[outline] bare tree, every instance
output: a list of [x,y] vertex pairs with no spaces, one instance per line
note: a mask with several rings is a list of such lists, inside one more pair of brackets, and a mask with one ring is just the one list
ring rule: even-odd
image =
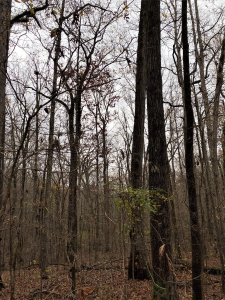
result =
[[197,202],[196,185],[194,171],[193,139],[194,133],[193,135],[194,117],[191,96],[191,92],[189,56],[188,27],[187,29],[187,0],[182,0],[182,33],[183,53],[184,87],[185,120],[185,157],[186,173],[187,183],[189,202],[189,209],[191,225],[191,235],[192,257],[192,269],[193,299],[198,300],[203,299],[202,280],[202,256],[201,237],[199,225],[198,211]]
[[[139,26],[137,57],[136,85],[135,98],[135,114],[134,118],[133,141],[131,164],[131,185],[133,189],[141,189],[143,186],[142,178],[144,143],[144,130],[145,108],[146,82],[147,84],[146,69],[146,58],[147,36],[148,13],[149,5],[148,1],[142,0],[141,4],[141,8]],[[136,206],[132,208],[133,219],[132,226],[130,233],[131,245],[128,273],[129,278],[142,279],[150,279],[150,271],[144,235],[143,214],[143,210],[137,200]]]
[[152,264],[154,282],[153,283],[153,299],[178,299],[175,283],[175,276],[172,265],[171,246],[170,212],[169,208],[170,188],[170,179],[165,132],[165,127],[162,88],[161,62],[160,19],[160,0],[156,1],[152,0],[149,4],[148,15],[148,29],[147,34],[148,38],[147,47],[147,95],[148,117],[149,153],[149,188],[153,198],[153,201],[157,208],[155,212],[151,213],[151,217],[150,221]]
[[[5,103],[6,81],[7,66],[8,56],[8,50],[10,26],[11,8],[11,0],[3,0],[0,4],[0,49],[1,53],[0,66],[0,214],[1,212],[0,219],[0,230],[3,231],[3,219],[2,221],[3,215],[2,210],[4,210],[3,197],[3,184],[4,176],[3,178],[4,166],[4,154],[5,132]],[[3,270],[2,251],[0,246],[0,291],[4,286],[1,279],[2,272]],[[0,236],[0,244],[2,239]]]

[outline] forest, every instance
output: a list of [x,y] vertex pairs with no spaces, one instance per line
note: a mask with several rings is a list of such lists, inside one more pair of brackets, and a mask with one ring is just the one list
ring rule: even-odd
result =
[[225,91],[224,74],[225,52],[225,4],[222,0],[0,0],[0,300],[114,299],[129,300],[135,299],[168,300],[190,299],[197,300],[225,299]]

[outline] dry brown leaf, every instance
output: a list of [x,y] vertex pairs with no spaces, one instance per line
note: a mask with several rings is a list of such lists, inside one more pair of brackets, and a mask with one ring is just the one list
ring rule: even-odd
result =
[[77,291],[77,295],[80,300],[82,300],[89,296],[89,295],[93,293],[94,289],[95,288],[88,287],[84,287],[82,288]]
[[175,277],[177,275],[175,274],[173,264],[167,253],[166,254],[167,259],[170,272],[171,273],[173,273]]
[[51,32],[51,36],[53,39],[54,35],[55,37],[57,33],[57,29],[53,29]]
[[161,261],[163,254],[164,256],[165,248],[165,244],[163,244],[159,249],[159,260]]

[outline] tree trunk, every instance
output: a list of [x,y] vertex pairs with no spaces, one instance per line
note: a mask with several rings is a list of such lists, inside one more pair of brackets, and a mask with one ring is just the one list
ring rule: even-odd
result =
[[104,204],[105,220],[104,224],[105,228],[104,227],[105,241],[105,252],[109,252],[110,248],[109,239],[110,235],[109,228],[109,218],[108,220],[109,214],[109,190],[108,171],[108,160],[107,155],[108,149],[107,151],[106,136],[107,132],[106,131],[106,120],[103,118],[101,118],[102,124],[102,139],[103,143],[102,147],[103,163],[103,169],[104,195]]
[[99,201],[99,155],[100,147],[99,143],[98,126],[98,101],[96,104],[95,121],[95,125],[96,143],[96,189],[97,187],[96,194],[96,223],[95,221],[96,226],[96,230],[95,247],[95,260],[97,261],[99,256],[100,244],[100,228],[99,219],[100,213],[99,208],[100,210]]
[[[144,129],[145,107],[146,81],[146,50],[147,16],[148,0],[142,0],[141,5],[138,42],[137,57],[136,89],[135,100],[135,111],[133,135],[133,143],[131,165],[131,184],[134,189],[139,189],[143,187],[142,176],[142,170],[144,143]],[[130,233],[131,243],[131,248],[128,272],[128,277],[131,279],[150,279],[150,272],[147,253],[144,236],[143,219],[143,213],[142,208],[138,206],[133,208],[133,225]]]
[[[5,106],[6,78],[7,68],[8,54],[9,36],[10,30],[11,8],[11,0],[2,0],[0,3],[0,50],[1,54],[0,61],[0,228],[3,228],[3,220],[4,206],[5,208],[4,201],[3,189],[4,175],[3,177],[4,171],[4,154],[5,132]],[[4,264],[2,256],[1,242],[2,238],[0,235],[0,291],[4,286],[1,278]]]
[[[36,240],[38,240],[39,230],[39,226],[38,222],[39,218],[38,207],[38,203],[40,194],[39,191],[38,174],[39,158],[38,154],[39,148],[39,116],[37,113],[35,120],[35,150],[33,166],[33,205],[34,209],[32,218],[36,221],[35,226],[32,230],[33,230],[33,235],[35,236]],[[39,74],[37,70],[36,75],[36,107],[38,111],[40,105],[40,101],[40,97],[38,93],[39,91]],[[35,256],[37,251],[37,247],[33,247],[31,257],[32,257],[32,261],[35,260]]]
[[184,83],[185,111],[186,123],[185,130],[186,132],[185,137],[185,155],[186,175],[188,191],[189,203],[189,210],[191,226],[191,236],[192,258],[192,274],[193,300],[199,300],[203,299],[202,282],[202,252],[198,213],[197,202],[196,188],[194,172],[194,166],[193,143],[193,132],[194,118],[191,97],[190,73],[189,68],[189,46],[188,39],[187,16],[187,0],[182,0],[182,32],[183,54]]
[[167,150],[165,132],[165,127],[162,88],[161,63],[161,46],[160,41],[161,37],[160,30],[160,0],[149,0],[148,20],[149,19],[148,25],[147,58],[147,96],[148,118],[149,150],[149,186],[156,210],[151,215],[150,224],[151,222],[151,243],[152,265],[154,281],[153,294],[153,299],[178,299],[175,284],[175,275],[173,270],[171,252],[171,231],[170,227],[169,196],[170,179],[167,154]]
[[[77,243],[78,239],[77,234],[77,185],[78,175],[79,153],[79,148],[81,133],[81,117],[82,113],[81,106],[81,97],[82,91],[78,89],[77,94],[75,99],[71,99],[71,107],[69,111],[69,128],[70,144],[71,160],[70,164],[69,187],[70,192],[69,195],[68,218],[68,227],[69,239],[67,247],[68,251],[69,260],[71,265],[71,287],[72,293],[75,293],[76,283],[76,268],[75,268],[77,249]],[[74,131],[74,121],[75,107],[74,105],[76,101],[76,131]]]
[[62,0],[62,7],[60,12],[59,25],[56,36],[55,54],[54,61],[53,83],[52,90],[52,96],[50,116],[49,133],[48,149],[47,158],[47,171],[45,191],[44,197],[44,201],[41,205],[42,214],[41,239],[41,268],[42,278],[48,278],[47,267],[48,263],[47,252],[47,216],[46,207],[48,210],[48,202],[50,201],[51,195],[52,170],[53,160],[53,151],[55,147],[59,151],[56,146],[57,146],[54,139],[55,115],[55,98],[57,95],[57,90],[58,64],[60,56],[60,51],[62,30],[63,18],[65,4],[65,0]]

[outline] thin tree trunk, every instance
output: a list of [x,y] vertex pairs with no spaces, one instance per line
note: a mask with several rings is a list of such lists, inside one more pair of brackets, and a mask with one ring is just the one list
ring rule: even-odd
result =
[[[35,151],[34,158],[33,183],[33,204],[35,208],[37,206],[38,196],[38,159],[39,141],[39,116],[37,113],[35,120]],[[40,105],[39,100],[39,93],[38,95],[39,89],[39,77],[38,79],[39,74],[37,70],[36,72],[36,107],[38,110]],[[36,214],[36,211],[35,212]]]
[[200,136],[201,144],[201,150],[199,144],[199,153],[202,149],[202,157],[200,157],[201,168],[203,173],[203,181],[205,188],[205,199],[207,219],[207,225],[206,229],[209,233],[209,235],[212,240],[213,236],[213,229],[215,225],[213,224],[212,219],[212,213],[213,215],[212,208],[212,200],[208,200],[213,198],[212,191],[213,189],[212,184],[210,178],[210,174],[211,170],[209,166],[208,156],[207,151],[204,128],[203,123],[202,116],[199,109],[198,99],[196,93],[195,94],[195,104],[198,120]]
[[100,213],[99,208],[99,150],[100,150],[98,130],[98,103],[96,103],[95,121],[95,125],[96,143],[97,143],[96,147],[96,188],[97,186],[96,195],[96,232],[95,251],[95,260],[97,261],[99,254],[100,239],[99,228],[100,230],[99,217]]
[[[39,239],[39,229],[38,218],[39,220],[38,205],[39,196],[38,171],[39,159],[38,155],[39,147],[39,116],[37,113],[35,120],[35,149],[33,167],[33,208],[32,217],[34,221],[35,219],[35,224],[34,228],[32,228],[34,238],[35,236],[36,241]],[[39,93],[39,74],[37,70],[36,71],[36,107],[38,111],[40,104],[38,91]],[[31,254],[32,261],[35,260],[35,256],[37,251],[37,249],[35,246]]]
[[[171,220],[171,232],[173,236],[174,244],[174,249],[175,257],[178,257],[176,258],[181,259],[181,254],[180,243],[179,232],[177,222],[177,218],[175,208],[175,199],[178,199],[176,187],[175,167],[174,160],[175,152],[172,145],[172,141],[171,143],[171,160],[172,170],[170,171],[171,175],[171,186],[173,193],[173,198],[170,202]],[[172,125],[172,120],[170,120],[171,128],[170,130],[171,134],[171,141],[173,138],[173,132],[174,130],[171,125]]]
[[109,214],[109,196],[108,169],[107,149],[106,140],[106,120],[102,118],[101,120],[103,125],[102,129],[103,149],[102,148],[103,156],[103,176],[104,188],[103,186],[104,194],[104,204],[105,220],[104,224],[105,244],[105,251],[108,252],[109,252],[110,249],[109,240],[110,235],[109,230],[109,218],[108,220]]
[[48,263],[47,250],[47,242],[48,238],[47,233],[47,216],[48,202],[51,197],[52,168],[53,164],[53,153],[54,147],[59,151],[56,146],[54,139],[55,115],[55,98],[57,95],[57,87],[58,67],[58,63],[60,56],[61,37],[62,33],[63,16],[64,12],[65,4],[65,0],[62,0],[62,7],[60,12],[59,25],[56,36],[56,41],[54,62],[53,81],[52,94],[51,109],[50,113],[49,136],[48,146],[47,161],[47,172],[45,188],[45,192],[43,202],[41,205],[42,212],[41,214],[43,218],[42,221],[43,223],[41,227],[41,236],[42,234],[41,241],[42,241],[41,246],[41,268],[42,278],[48,278],[47,267]]
[[[71,287],[72,293],[75,293],[76,283],[76,268],[75,263],[76,265],[77,243],[78,239],[77,234],[77,185],[78,175],[79,153],[79,148],[81,133],[81,117],[82,113],[81,106],[81,94],[83,93],[78,89],[76,99],[71,99],[71,107],[69,111],[69,125],[70,143],[71,161],[70,166],[69,187],[70,191],[69,195],[68,218],[68,227],[69,239],[67,247],[71,266]],[[76,128],[74,132],[74,123],[75,107],[74,105],[76,101]],[[75,132],[75,137],[73,136]]]
[[[205,117],[209,149],[212,172],[209,173],[209,167],[206,172],[208,172],[207,177],[211,174],[210,183],[210,188],[209,190],[212,195],[211,200],[215,204],[211,203],[212,208],[212,212],[214,211],[220,217],[219,220],[213,215],[213,219],[219,224],[214,224],[216,230],[218,247],[220,252],[221,268],[224,268],[224,248],[222,244],[222,240],[224,240],[224,230],[222,221],[221,210],[219,207],[223,200],[223,196],[221,193],[220,184],[221,180],[219,172],[219,166],[217,154],[218,135],[219,101],[223,80],[223,73],[225,50],[225,33],[221,45],[221,52],[218,66],[217,70],[216,85],[214,97],[213,102],[213,110],[210,109],[210,101],[208,96],[205,70],[204,72],[205,62],[204,64],[205,57],[203,41],[200,24],[200,19],[198,9],[198,4],[197,0],[195,0],[195,17],[197,37],[196,39],[195,34],[194,19],[191,8],[191,4],[189,2],[192,20],[194,37],[195,50],[196,54],[197,62],[199,66],[201,85],[201,90],[205,111],[206,119]],[[222,287],[225,292],[225,279],[222,271]],[[209,166],[208,162],[205,163]],[[217,208],[215,211],[215,205]]]

